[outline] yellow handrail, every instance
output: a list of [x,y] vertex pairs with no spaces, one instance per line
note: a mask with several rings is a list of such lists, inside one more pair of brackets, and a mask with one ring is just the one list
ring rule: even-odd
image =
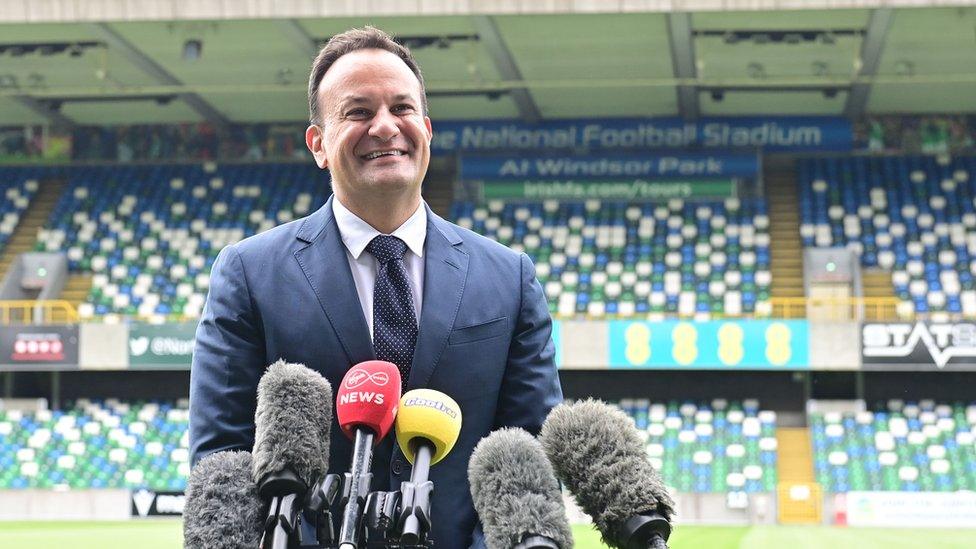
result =
[[[712,319],[724,318],[825,319],[865,321],[908,320],[913,319],[899,316],[897,311],[898,299],[889,297],[866,298],[862,297],[791,297],[770,299],[771,310],[735,316],[710,313]],[[0,325],[42,323],[53,324],[74,323],[79,321],[78,311],[70,302],[63,300],[0,300]],[[608,320],[615,319],[636,320],[638,316],[620,317],[613,315],[598,317],[583,314],[567,317],[553,313],[554,318],[565,320],[579,319],[594,320]],[[181,316],[177,317],[169,316],[167,321],[194,321],[199,319]],[[667,318],[693,318],[693,316],[671,313],[663,315]]]
[[[900,302],[897,298],[889,297],[790,297],[786,298],[770,298],[768,309],[737,315],[728,315],[714,312],[708,313],[708,318],[717,320],[725,318],[786,319],[873,321],[914,320],[914,314],[907,317],[898,315],[897,307]],[[553,318],[561,320],[638,320],[646,318],[685,319],[690,320],[699,315],[673,312],[660,314],[641,314],[626,316],[610,314],[595,316],[584,313],[569,315],[564,315],[554,312]]]
[[53,324],[77,323],[79,317],[76,309],[69,301],[61,300],[0,300],[0,324],[6,325],[15,324],[32,324],[36,323]]
[[891,297],[791,297],[787,298],[770,298],[772,309],[769,318],[792,319],[818,318],[822,319],[883,321],[884,320],[909,320],[898,315],[897,307],[900,302],[897,298]]

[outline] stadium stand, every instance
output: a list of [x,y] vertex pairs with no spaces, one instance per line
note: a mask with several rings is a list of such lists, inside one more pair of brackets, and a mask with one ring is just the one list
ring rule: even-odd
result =
[[79,305],[79,317],[84,319],[111,314],[161,319],[198,318],[205,300],[211,267],[221,247],[309,213],[325,201],[328,191],[320,171],[310,164],[271,164],[100,166],[69,168],[63,175],[70,181],[35,246],[36,251],[66,251],[71,272],[92,272],[92,288],[85,303]]
[[804,245],[820,247],[846,246],[858,253],[864,266],[889,271],[895,294],[900,300],[899,313],[903,318],[914,314],[944,316],[976,316],[976,264],[972,261],[976,254],[976,188],[970,174],[976,173],[975,157],[893,156],[807,159],[798,161],[802,221],[800,229]]
[[724,201],[691,202],[675,198],[665,203],[631,203],[594,200],[580,201],[541,201],[531,202],[492,200],[484,204],[462,201],[453,203],[450,216],[456,223],[529,255],[536,265],[537,276],[544,287],[553,314],[563,318],[583,316],[593,318],[648,316],[676,316],[700,318],[747,315],[756,312],[768,314],[771,281],[768,222],[765,200],[732,198]]
[[[184,490],[188,472],[188,403],[184,400],[173,402],[125,402],[115,399],[96,401],[81,398],[64,410],[28,412],[0,410],[0,489],[71,487],[76,488],[146,488],[154,490]],[[760,410],[755,400],[729,402],[718,398],[708,403],[677,402],[653,403],[644,399],[619,400],[618,406],[632,417],[646,443],[649,457],[669,484],[684,492],[773,491],[776,484],[776,463],[775,412]]]
[[62,410],[41,410],[32,413],[13,410],[0,410],[0,488],[52,488],[60,486],[72,488],[133,488],[144,487],[156,490],[184,490],[189,473],[188,426],[188,401],[168,402],[124,402],[114,399],[99,402],[80,398],[74,405]]
[[852,490],[895,491],[948,491],[976,489],[976,449],[973,444],[976,431],[976,404],[938,403],[930,399],[906,403],[900,400],[891,400],[884,406],[854,414],[831,412],[810,415],[810,421],[817,480],[829,492],[844,492]]
[[647,442],[647,454],[666,482],[681,492],[718,492],[743,491],[751,493],[774,491],[776,484],[776,413],[768,410],[760,410],[757,400],[747,400],[739,402],[716,399],[708,403],[683,402],[653,403],[643,399],[619,401],[620,408],[633,418],[638,429]]

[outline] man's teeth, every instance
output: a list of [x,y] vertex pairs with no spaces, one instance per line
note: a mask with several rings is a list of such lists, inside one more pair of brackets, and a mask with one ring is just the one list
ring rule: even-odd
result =
[[404,154],[402,151],[396,150],[391,151],[381,151],[370,153],[365,156],[368,159],[373,159],[377,158],[381,156],[386,156],[390,155],[395,156],[400,156]]

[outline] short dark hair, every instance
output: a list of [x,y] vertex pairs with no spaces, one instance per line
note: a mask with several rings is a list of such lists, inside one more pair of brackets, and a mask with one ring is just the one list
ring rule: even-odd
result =
[[387,33],[368,25],[361,29],[352,29],[332,37],[320,51],[313,62],[309,80],[308,94],[310,121],[313,125],[321,123],[321,115],[318,104],[318,88],[325,74],[334,63],[345,54],[364,49],[378,49],[390,52],[398,56],[416,76],[420,84],[422,113],[426,116],[428,111],[424,81],[418,64],[408,48],[398,43]]

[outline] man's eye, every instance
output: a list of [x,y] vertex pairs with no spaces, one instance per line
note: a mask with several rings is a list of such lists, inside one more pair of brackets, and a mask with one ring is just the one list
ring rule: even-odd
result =
[[356,108],[358,109],[353,109],[347,112],[346,115],[349,118],[362,118],[369,115],[367,109]]
[[408,113],[414,110],[413,106],[408,104],[402,104],[394,107],[394,112],[404,113]]

